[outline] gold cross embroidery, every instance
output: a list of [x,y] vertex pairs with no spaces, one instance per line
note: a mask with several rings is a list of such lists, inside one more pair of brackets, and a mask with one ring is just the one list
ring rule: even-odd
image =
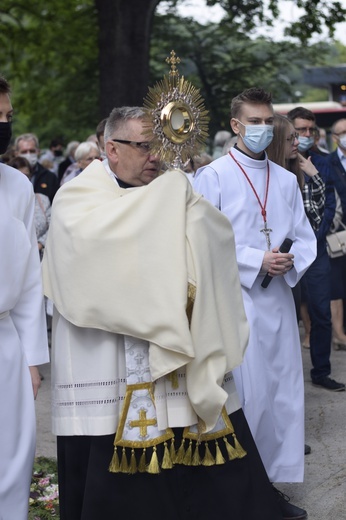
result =
[[146,415],[147,411],[144,409],[140,409],[139,414],[139,420],[129,421],[130,428],[131,427],[139,427],[140,429],[140,436],[144,438],[148,435],[147,431],[147,427],[150,426],[154,426],[158,423],[156,419],[147,419]]

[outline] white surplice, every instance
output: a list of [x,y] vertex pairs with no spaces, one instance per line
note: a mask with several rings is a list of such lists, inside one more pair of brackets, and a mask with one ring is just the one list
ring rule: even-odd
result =
[[[43,276],[45,293],[54,303],[52,355],[53,431],[58,435],[107,435],[116,431],[125,391],[124,335],[148,341],[151,379],[156,382],[155,397],[158,403],[158,423],[172,427],[190,426],[202,418],[208,430],[213,429],[224,406],[229,414],[240,408],[230,370],[241,363],[248,338],[248,327],[242,302],[232,229],[227,219],[194,192],[182,171],[169,171],[145,187],[121,189],[100,161],[96,160],[77,177],[62,187],[54,200],[51,224],[43,261]],[[190,324],[186,312],[189,284],[196,289]],[[164,378],[174,370],[178,371],[179,387],[176,393]],[[172,399],[166,398],[165,393],[173,394]],[[232,301],[227,297],[232,291]]]
[[36,429],[34,399],[29,367],[46,363],[49,359],[39,256],[34,221],[35,200],[32,185],[22,173],[0,163],[0,350],[0,392],[1,396],[0,413],[0,518],[4,520],[27,520],[28,514],[29,492],[35,448]]
[[[269,160],[270,172],[268,198],[266,207],[268,227],[271,231],[271,249],[280,245],[286,237],[293,239],[291,251],[294,255],[294,268],[285,275],[273,278],[266,290],[260,286],[264,276],[260,272],[263,259],[267,246],[265,235],[262,231],[264,224],[261,209],[254,192],[244,174],[231,156],[227,154],[197,172],[194,182],[194,189],[203,195],[229,218],[234,230],[238,265],[246,314],[250,325],[250,340],[242,365],[233,371],[237,388],[246,417],[271,482],[299,482],[303,480],[304,470],[304,388],[299,333],[294,302],[291,289],[299,280],[316,256],[316,242],[314,233],[305,215],[301,193],[295,176]],[[267,159],[255,160],[232,147],[232,154],[246,172],[256,190],[262,204],[265,199],[267,172]]]

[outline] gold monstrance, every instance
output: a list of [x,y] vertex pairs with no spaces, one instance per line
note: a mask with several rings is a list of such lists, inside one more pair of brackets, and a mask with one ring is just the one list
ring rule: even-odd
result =
[[144,101],[144,107],[147,113],[148,128],[144,133],[151,136],[151,153],[158,155],[167,168],[182,168],[185,163],[194,156],[199,154],[208,136],[208,112],[204,106],[204,101],[199,92],[192,84],[179,75],[177,66],[180,62],[173,49],[166,60],[171,66],[168,77],[166,76],[153,87],[149,87],[149,91]]

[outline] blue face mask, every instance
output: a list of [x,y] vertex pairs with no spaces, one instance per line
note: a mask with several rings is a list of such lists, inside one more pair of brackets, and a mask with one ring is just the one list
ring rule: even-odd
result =
[[263,151],[268,147],[271,142],[273,138],[273,133],[274,129],[273,125],[245,125],[238,120],[236,121],[245,127],[245,136],[240,135],[245,145],[248,149],[254,153],[259,153]]
[[299,142],[298,147],[298,151],[303,152],[304,152],[311,148],[314,143],[314,138],[312,137],[299,136],[298,140]]

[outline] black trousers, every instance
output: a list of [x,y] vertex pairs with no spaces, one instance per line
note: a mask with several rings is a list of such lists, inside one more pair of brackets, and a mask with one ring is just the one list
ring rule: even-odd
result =
[[[220,516],[230,520],[282,520],[276,497],[272,489],[252,437],[242,409],[230,415],[238,440],[248,454],[244,458],[209,467],[176,465],[171,470],[163,470],[157,475],[138,473],[131,475],[109,472],[108,468],[113,452],[114,435],[100,436],[80,436],[58,437],[58,462],[60,509],[61,520],[107,520],[112,519],[141,520],[211,520]],[[182,431],[175,431],[178,438]]]

